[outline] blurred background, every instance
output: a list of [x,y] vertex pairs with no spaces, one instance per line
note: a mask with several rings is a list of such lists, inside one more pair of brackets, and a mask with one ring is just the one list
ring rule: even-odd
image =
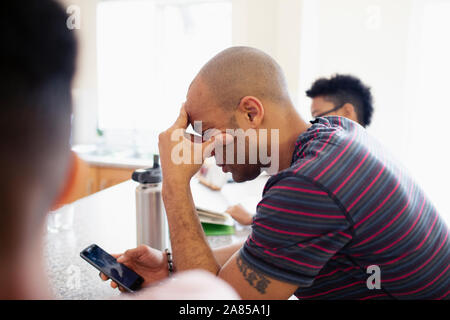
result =
[[450,180],[449,159],[450,134],[445,121],[450,116],[449,83],[450,67],[450,0],[173,0],[61,0],[76,19],[76,29],[80,42],[79,67],[73,93],[75,101],[72,142],[74,150],[89,163],[90,176],[84,192],[89,194],[130,178],[132,168],[151,165],[152,153],[157,152],[157,134],[169,127],[176,117],[190,83],[203,64],[220,51],[230,46],[243,45],[259,48],[271,55],[280,63],[286,74],[291,96],[299,112],[305,118],[310,120],[310,100],[304,93],[317,78],[339,73],[355,75],[371,87],[375,102],[375,113],[368,131],[387,147],[411,173],[422,186],[443,216],[450,222],[450,207],[447,184]]

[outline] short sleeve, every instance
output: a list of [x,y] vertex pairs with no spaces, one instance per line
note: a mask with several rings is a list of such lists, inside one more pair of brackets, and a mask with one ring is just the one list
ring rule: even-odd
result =
[[257,212],[253,221],[252,232],[240,252],[241,257],[253,268],[275,279],[305,287],[311,286],[316,276],[329,260],[351,240],[351,224],[347,219],[345,214],[325,190],[302,177],[290,176],[281,179],[266,188],[262,199],[257,206]]

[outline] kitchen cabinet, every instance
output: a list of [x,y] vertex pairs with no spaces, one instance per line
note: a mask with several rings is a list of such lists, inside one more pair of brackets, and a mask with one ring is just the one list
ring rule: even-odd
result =
[[104,154],[98,150],[98,147],[94,145],[75,145],[72,150],[79,160],[76,183],[76,195],[72,197],[72,201],[80,199],[123,182],[131,179],[132,174],[136,169],[143,168],[148,168],[153,166],[153,154],[138,158],[132,157],[130,152],[110,150]]
[[99,166],[88,164],[86,172],[83,176],[78,179],[76,183],[80,185],[76,189],[76,195],[74,195],[74,199],[77,200],[85,197],[118,184],[131,179],[132,174],[135,169],[129,168],[111,167]]
[[84,197],[113,186],[130,179],[132,174],[135,169],[123,168],[111,167],[97,166],[89,165],[89,172],[86,181],[84,182],[85,186],[85,192],[83,196]]
[[87,179],[85,182],[85,192],[83,196],[84,197],[99,191],[98,182],[98,169],[95,167],[89,166]]

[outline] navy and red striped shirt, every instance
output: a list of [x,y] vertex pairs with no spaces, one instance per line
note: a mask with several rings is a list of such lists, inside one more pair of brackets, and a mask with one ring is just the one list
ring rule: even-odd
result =
[[[448,299],[450,286],[450,245],[447,226],[425,194],[402,167],[393,161],[386,151],[356,123],[341,117],[319,118],[305,133],[298,138],[293,156],[291,167],[271,177],[267,182],[252,225],[252,232],[240,252],[242,258],[252,267],[273,278],[298,285],[296,296],[301,299]],[[379,266],[381,289],[369,288],[366,282],[371,275],[367,268],[373,265]]]

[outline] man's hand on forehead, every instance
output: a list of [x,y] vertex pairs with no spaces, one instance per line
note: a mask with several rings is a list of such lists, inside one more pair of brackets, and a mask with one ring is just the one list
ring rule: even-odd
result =
[[[183,104],[178,117],[172,126],[167,130],[159,135],[159,147],[161,164],[165,177],[165,181],[176,181],[179,183],[188,183],[192,177],[200,168],[204,160],[208,157],[214,156],[216,148],[220,152],[227,145],[234,141],[233,136],[215,129],[208,129],[205,135],[209,138],[203,142],[201,137],[185,131],[192,122]],[[194,122],[195,129],[197,122]]]
[[185,109],[185,104],[183,103],[178,117],[175,122],[169,130],[182,129],[187,129],[187,128],[189,124],[189,117]]
[[[203,142],[207,142],[213,138],[217,140],[219,135],[223,135],[222,139],[223,145],[231,143],[230,135],[226,133],[226,129],[221,131],[214,128],[210,128],[204,124],[201,120],[193,121],[191,117],[183,104],[185,110],[188,118],[188,124],[187,128],[190,126],[195,134],[192,134],[186,131],[185,137],[189,139],[194,143]],[[194,139],[196,137],[199,139]]]

